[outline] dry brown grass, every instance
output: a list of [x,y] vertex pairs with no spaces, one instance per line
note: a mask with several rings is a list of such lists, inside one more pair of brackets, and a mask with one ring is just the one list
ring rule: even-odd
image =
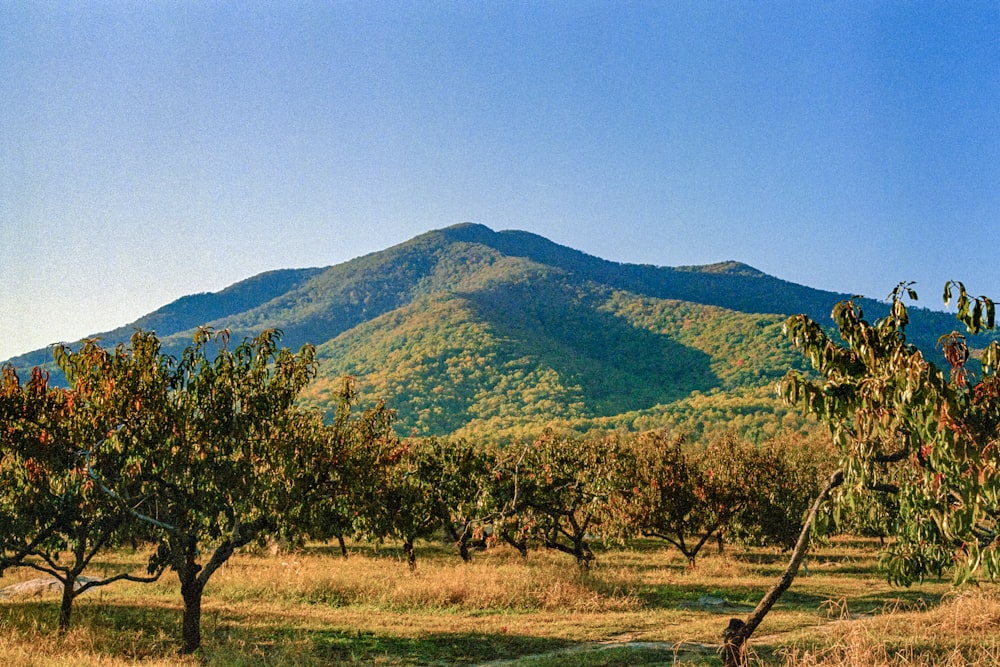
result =
[[788,667],[873,667],[990,666],[1000,664],[1000,592],[993,590],[973,589],[947,594],[939,605],[930,607],[904,605],[893,605],[882,613],[851,620],[846,601],[828,607],[842,618],[818,629],[817,645],[810,648],[793,647],[784,652]]
[[[322,545],[285,555],[238,555],[213,577],[206,591],[203,620],[204,648],[197,659],[176,657],[180,604],[177,579],[169,573],[154,586],[120,583],[78,599],[72,632],[62,640],[54,635],[57,598],[0,604],[0,665],[43,667],[116,667],[138,663],[159,667],[364,664],[369,665],[482,664],[498,657],[521,660],[527,665],[564,665],[568,654],[576,665],[619,664],[672,664],[657,657],[656,642],[717,643],[729,616],[754,603],[779,574],[787,556],[766,550],[705,554],[691,570],[681,556],[657,543],[641,543],[630,549],[600,551],[593,571],[582,575],[564,553],[533,552],[525,562],[514,551],[502,549],[476,554],[473,563],[462,563],[454,550],[438,545],[421,545],[416,573],[410,573],[397,547],[375,551],[361,544],[347,560]],[[872,551],[865,545],[835,543],[822,547],[812,560],[812,574],[800,576],[751,641],[762,665],[865,665],[1000,664],[998,644],[987,638],[1000,635],[1000,597],[988,592],[953,594],[937,604],[948,584],[936,583],[905,591],[890,588],[873,568]],[[728,609],[704,609],[695,604],[703,596],[722,597],[736,605]],[[122,553],[109,558],[109,566],[144,557]],[[4,577],[3,584],[37,575],[21,570]],[[614,650],[591,655],[591,647],[617,641]],[[702,664],[715,664],[710,649]]]
[[305,552],[287,554],[277,558],[236,557],[212,581],[212,594],[224,600],[276,599],[339,606],[363,606],[395,610],[530,611],[534,610],[582,613],[634,610],[641,605],[621,582],[620,572],[599,569],[588,575],[581,575],[562,554],[538,552],[525,562],[510,551],[504,549],[488,554],[480,554],[470,563],[461,563],[451,556],[423,558],[414,573],[400,563],[387,562],[387,558],[356,554],[347,559]]
[[[199,664],[197,658],[182,658],[173,654],[173,637],[161,637],[160,645],[163,650],[161,656],[150,655],[148,647],[136,653],[120,650],[110,650],[104,641],[97,638],[91,628],[81,627],[72,629],[63,637],[56,636],[50,628],[38,627],[31,629],[19,625],[15,635],[8,625],[0,636],[0,664],[21,667],[122,667],[136,664],[140,659],[144,667],[193,667]],[[154,643],[147,639],[144,643],[148,646]],[[129,641],[123,637],[117,641]]]

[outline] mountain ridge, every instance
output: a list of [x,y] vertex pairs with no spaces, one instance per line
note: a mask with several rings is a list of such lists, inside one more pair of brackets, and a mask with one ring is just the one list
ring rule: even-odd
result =
[[[481,224],[465,223],[423,233],[403,243],[332,266],[271,271],[248,278],[218,292],[182,297],[123,327],[99,335],[108,346],[127,341],[135,327],[156,331],[167,353],[178,355],[199,325],[230,329],[236,339],[270,328],[283,330],[283,344],[295,349],[308,342],[317,346],[318,376],[306,393],[305,404],[328,408],[341,375],[356,375],[363,397],[385,400],[399,412],[400,429],[420,435],[464,433],[517,433],[554,420],[577,428],[663,426],[678,405],[694,405],[702,395],[726,396],[727,412],[714,417],[728,422],[782,420],[786,414],[767,396],[768,386],[789,368],[806,365],[781,333],[783,318],[801,312],[826,325],[834,303],[850,297],[781,280],[735,260],[701,266],[667,267],[609,261],[520,230],[495,231]],[[916,312],[914,329],[919,333],[922,319],[936,332],[948,314]],[[17,368],[49,363],[45,349],[12,359]],[[886,304],[863,299],[868,314],[886,313]]]
[[[489,247],[505,255],[528,258],[543,264],[552,264],[626,289],[641,287],[643,283],[655,282],[655,274],[679,276],[674,286],[661,285],[657,296],[721,306],[739,310],[790,314],[795,308],[777,306],[777,298],[759,306],[736,303],[727,297],[723,284],[711,277],[732,275],[764,279],[777,286],[793,285],[740,262],[730,261],[701,266],[671,267],[613,262],[552,242],[539,235],[519,230],[494,231],[478,223],[461,223],[426,232],[400,244],[332,266],[267,271],[237,282],[217,292],[207,292],[181,297],[126,325],[91,335],[109,343],[126,342],[135,329],[153,330],[164,339],[187,333],[200,325],[217,325],[231,316],[235,331],[284,322],[286,338],[299,339],[296,323],[301,317],[289,321],[281,319],[282,307],[315,299],[316,283],[347,283],[366,276],[362,267],[374,258],[387,258],[391,261],[443,241],[471,243]],[[17,367],[44,362],[49,350],[42,348],[8,359]],[[816,293],[824,303],[834,294],[838,299],[850,296],[802,286],[794,286]],[[365,318],[382,307],[400,305],[392,300],[364,308],[360,315]],[[817,312],[815,304],[801,310],[817,320],[830,314]],[[707,285],[697,286],[691,275],[705,276]],[[249,308],[248,298],[255,294],[257,303]],[[721,289],[722,295],[712,293]]]

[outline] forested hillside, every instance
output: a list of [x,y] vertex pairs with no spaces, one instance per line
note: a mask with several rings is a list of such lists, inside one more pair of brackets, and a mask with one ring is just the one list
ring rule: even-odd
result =
[[[218,293],[187,296],[119,329],[99,335],[107,346],[126,339],[135,328],[156,331],[168,352],[183,349],[198,325],[231,329],[235,340],[273,326],[283,331],[283,344],[295,349],[308,342],[318,346],[319,375],[306,391],[305,402],[324,407],[331,401],[341,375],[356,375],[364,402],[385,399],[397,412],[401,431],[428,436],[457,432],[502,440],[532,434],[547,424],[575,430],[669,426],[695,436],[733,427],[755,437],[772,433],[780,423],[801,428],[803,421],[774,400],[771,385],[791,367],[804,367],[804,358],[793,351],[780,330],[785,316],[801,313],[826,323],[834,303],[849,297],[785,282],[737,262],[674,268],[610,262],[520,231],[495,232],[481,225],[463,224],[424,234],[405,243],[333,267],[274,271],[245,280]],[[911,339],[929,351],[935,342],[920,331],[940,331],[953,325],[950,315],[914,308]],[[11,360],[21,369],[50,361],[43,350]],[[862,304],[870,316],[886,312],[883,304],[866,300]]]

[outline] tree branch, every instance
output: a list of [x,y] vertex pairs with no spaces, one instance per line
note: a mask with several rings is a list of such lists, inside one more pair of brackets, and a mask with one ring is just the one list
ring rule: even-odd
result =
[[873,462],[878,463],[893,463],[903,461],[909,454],[909,449],[905,446],[890,454],[881,455],[873,458]]

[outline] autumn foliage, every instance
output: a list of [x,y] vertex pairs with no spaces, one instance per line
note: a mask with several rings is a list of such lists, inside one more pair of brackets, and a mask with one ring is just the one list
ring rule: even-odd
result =
[[[191,653],[201,644],[201,602],[208,579],[239,549],[277,539],[293,547],[309,540],[337,540],[346,556],[346,538],[403,543],[410,568],[417,569],[419,541],[444,539],[467,561],[480,549],[507,544],[526,557],[535,548],[565,552],[582,571],[593,565],[597,544],[620,544],[637,537],[656,536],[676,546],[694,564],[697,553],[709,540],[788,546],[823,464],[801,456],[802,441],[753,444],[728,435],[704,447],[661,433],[578,436],[550,430],[531,442],[503,447],[468,440],[400,438],[393,429],[394,412],[382,403],[361,410],[353,379],[341,380],[334,414],[324,415],[297,401],[314,374],[314,350],[307,345],[296,354],[278,346],[278,331],[232,343],[227,333],[202,329],[178,358],[163,353],[154,334],[137,331],[131,345],[105,350],[93,339],[76,351],[60,346],[55,356],[70,386],[55,387],[37,370],[23,383],[11,366],[3,367],[0,404],[0,567],[27,566],[52,574],[65,584],[60,627],[68,628],[73,598],[82,590],[121,579],[152,581],[168,570],[176,574],[183,603],[181,650]],[[147,571],[119,573],[79,585],[95,555],[125,545],[150,545]]]

